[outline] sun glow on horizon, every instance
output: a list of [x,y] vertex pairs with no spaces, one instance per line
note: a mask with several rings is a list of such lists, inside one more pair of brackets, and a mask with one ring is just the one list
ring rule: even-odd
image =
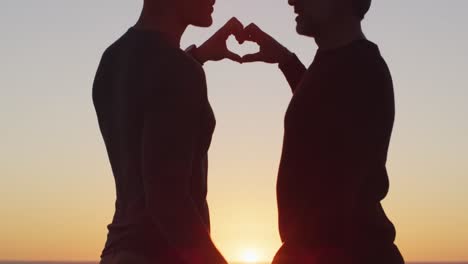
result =
[[251,248],[247,249],[245,249],[241,254],[241,261],[245,263],[257,263],[261,261],[258,251]]

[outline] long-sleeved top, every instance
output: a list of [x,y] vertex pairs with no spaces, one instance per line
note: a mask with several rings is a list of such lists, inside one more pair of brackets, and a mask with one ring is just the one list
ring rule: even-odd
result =
[[389,189],[389,181],[386,168],[387,153],[394,121],[394,97],[391,75],[376,45],[366,40],[357,40],[346,46],[333,50],[324,51],[319,49],[311,66],[306,70],[296,57],[280,66],[293,90],[293,96],[285,116],[285,130],[282,154],[277,183],[277,195],[279,215],[279,228],[283,245],[275,258],[275,263],[317,263],[381,263],[385,259],[393,259],[392,264],[402,263],[401,256],[394,245],[395,233],[394,227],[387,217],[381,205],[381,200],[385,198]]
[[[194,262],[184,263],[197,263],[196,255],[205,260],[212,257],[213,263],[223,263],[220,255],[209,240],[210,222],[207,201],[207,172],[208,164],[207,155],[215,125],[215,118],[208,101],[205,76],[201,65],[181,50],[172,46],[162,33],[131,29],[105,51],[96,75],[93,90],[93,99],[101,131],[105,144],[115,180],[116,193],[115,212],[112,222],[108,227],[108,237],[102,256],[118,251],[133,251],[156,260],[160,263],[180,263],[182,254],[192,254]],[[193,240],[173,243],[175,231],[180,235]],[[168,220],[178,230],[166,230]]]

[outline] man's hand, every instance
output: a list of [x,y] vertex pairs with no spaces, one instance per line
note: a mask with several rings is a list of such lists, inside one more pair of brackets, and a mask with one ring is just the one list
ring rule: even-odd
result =
[[220,29],[209,39],[198,48],[194,52],[194,56],[199,62],[203,64],[207,61],[218,61],[226,58],[237,62],[241,62],[241,57],[238,55],[230,51],[227,47],[226,40],[233,34],[241,45],[244,41],[243,36],[243,32],[244,28],[240,21],[237,18],[233,17]]
[[242,57],[242,63],[258,62],[275,63],[282,63],[286,61],[293,56],[293,53],[283,46],[271,36],[264,32],[256,25],[252,23],[244,29],[244,33],[243,36],[245,40],[254,42],[258,44],[260,48],[259,52],[254,54],[247,54]]

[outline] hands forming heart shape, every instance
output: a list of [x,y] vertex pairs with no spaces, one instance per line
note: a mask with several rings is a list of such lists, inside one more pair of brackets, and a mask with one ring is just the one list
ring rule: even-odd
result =
[[[276,63],[280,63],[287,60],[292,54],[290,51],[269,35],[261,30],[258,26],[253,23],[244,28],[243,24],[237,18],[232,18],[219,30],[196,50],[195,56],[199,61],[203,63],[207,61],[218,61],[226,58],[241,63],[257,62]],[[229,50],[227,46],[227,40],[230,36],[234,36],[240,45],[246,41],[255,42],[259,47],[259,52],[252,54],[248,54],[241,57],[237,54]]]

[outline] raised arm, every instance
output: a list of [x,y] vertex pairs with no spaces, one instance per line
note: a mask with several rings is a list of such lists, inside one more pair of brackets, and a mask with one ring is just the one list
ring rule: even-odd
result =
[[143,149],[142,158],[143,162],[142,166],[143,178],[145,189],[146,203],[154,223],[167,239],[170,244],[187,264],[222,264],[227,263],[211,240],[208,229],[195,206],[190,194],[190,188],[192,173],[192,160],[194,156],[194,138],[199,128],[197,122],[201,115],[204,80],[201,76],[195,75],[182,78],[172,78],[159,84],[158,90],[149,88],[145,95],[146,100],[142,144]]
[[285,60],[278,63],[278,65],[288,82],[293,93],[294,93],[295,89],[299,84],[302,79],[305,72],[306,72],[306,68],[305,67],[295,54],[290,54],[292,55]]
[[259,52],[254,54],[250,54],[243,56],[242,61],[243,63],[256,62],[261,62],[277,64],[285,76],[293,92],[301,80],[306,70],[305,66],[300,61],[295,54],[290,51],[269,35],[261,30],[256,24],[251,24],[244,29],[244,36],[248,41],[252,41],[258,44],[260,48]]

